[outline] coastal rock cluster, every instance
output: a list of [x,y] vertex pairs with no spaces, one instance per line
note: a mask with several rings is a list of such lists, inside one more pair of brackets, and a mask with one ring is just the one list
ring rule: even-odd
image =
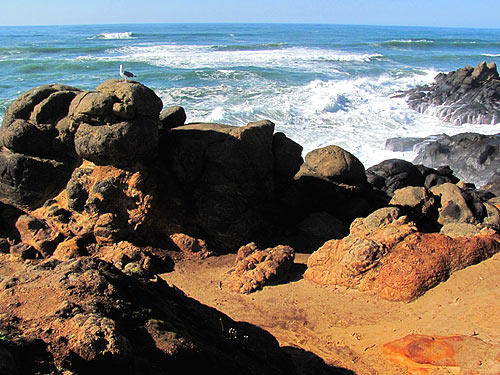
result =
[[[157,278],[183,259],[202,259],[217,254],[237,252],[236,261],[227,279],[231,291],[246,294],[273,283],[286,282],[297,251],[312,251],[304,277],[317,283],[340,285],[373,293],[393,301],[411,301],[459,270],[500,252],[500,203],[493,190],[478,190],[458,179],[450,168],[443,165],[423,166],[393,158],[367,170],[355,156],[334,144],[312,151],[302,158],[302,146],[275,130],[273,122],[264,119],[241,127],[209,123],[185,124],[186,114],[180,106],[163,109],[161,99],[150,89],[135,81],[109,80],[90,92],[63,85],[47,85],[25,92],[9,109],[0,128],[0,258],[17,264],[7,272],[0,266],[0,305],[8,307],[0,313],[0,331],[8,333],[0,350],[14,374],[16,365],[21,373],[52,372],[55,366],[84,374],[106,368],[129,374],[158,374],[168,367],[174,374],[199,369],[217,369],[217,373],[294,373],[293,363],[271,336],[251,325],[241,324],[190,299]],[[480,82],[495,80],[485,73],[473,73]],[[24,359],[27,349],[36,353],[32,360]]]
[[459,125],[464,123],[495,124],[500,122],[500,78],[495,63],[480,62],[476,67],[467,66],[446,74],[442,72],[436,76],[433,84],[425,86],[420,86],[405,93],[408,97],[407,101],[410,107],[420,112],[434,113],[441,118]]

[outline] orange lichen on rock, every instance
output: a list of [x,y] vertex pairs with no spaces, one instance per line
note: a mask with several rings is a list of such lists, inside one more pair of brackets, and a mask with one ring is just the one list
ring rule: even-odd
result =
[[383,352],[390,361],[406,368],[408,375],[452,374],[475,375],[497,374],[500,370],[500,365],[496,358],[500,350],[500,346],[487,343],[478,338],[464,335],[444,336],[435,336],[412,334],[398,340],[387,343],[383,346]]

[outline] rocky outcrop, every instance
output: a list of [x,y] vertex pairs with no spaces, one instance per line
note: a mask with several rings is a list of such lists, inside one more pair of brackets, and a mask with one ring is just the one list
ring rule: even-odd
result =
[[445,120],[459,124],[467,123],[488,124],[495,124],[500,122],[500,80],[496,64],[492,63],[481,62],[475,68],[468,66],[446,74],[442,72],[435,77],[435,83],[425,86],[420,86],[407,92],[409,106],[420,112],[432,113]]
[[450,166],[461,179],[468,182],[473,182],[480,186],[486,184],[495,176],[500,175],[498,164],[500,160],[500,135],[485,135],[474,133],[464,133],[459,135],[449,136],[445,135],[435,136],[430,139],[425,139],[421,144],[417,146],[418,154],[414,162],[423,164],[430,167],[436,167],[444,165]]
[[[310,256],[304,277],[320,284],[342,285],[365,291],[371,291],[386,299],[397,301],[409,301],[418,297],[434,286],[447,279],[451,273],[487,258],[500,251],[500,238],[496,233],[500,225],[498,219],[493,226],[491,221],[470,208],[464,197],[467,193],[452,184],[447,183],[429,191],[424,188],[409,187],[396,191],[391,202],[394,206],[380,209],[363,219],[359,218],[352,223],[349,236],[339,240],[330,240]],[[443,226],[443,232],[451,235],[435,233],[422,233],[421,229],[437,229],[439,223],[445,224],[449,221],[453,221],[453,225],[469,225],[475,228],[459,234],[447,225]],[[496,218],[499,212],[497,208],[489,207],[493,210],[490,219]],[[411,218],[419,219],[419,226]],[[445,193],[449,188],[453,193]],[[451,199],[455,193],[460,195]]]
[[430,375],[436,372],[468,374],[492,374],[500,371],[500,346],[488,343],[476,337],[462,335],[446,336],[412,334],[388,343],[383,346],[383,352],[390,361],[406,369],[408,374]]
[[115,372],[130,374],[164,374],[166,370],[173,374],[195,373],[201,370],[222,374],[286,374],[295,373],[289,357],[281,351],[276,340],[266,332],[248,324],[234,322],[228,317],[187,297],[161,280],[141,281],[126,275],[104,261],[89,257],[80,258],[63,262],[53,259],[34,265],[26,265],[22,270],[0,282],[0,304],[3,308],[0,317],[0,329],[2,333],[0,356],[9,360],[1,363],[17,369],[18,373],[38,373],[45,363],[46,373],[68,371],[80,374]]
[[294,261],[295,252],[290,246],[279,246],[263,250],[259,250],[254,242],[240,248],[237,254],[234,267],[230,271],[230,275],[228,279],[229,288],[233,291],[238,293],[247,294],[263,288],[266,284],[273,283],[278,283],[286,280]]
[[447,166],[439,166],[436,170],[423,165],[416,165],[407,161],[399,159],[390,159],[382,162],[367,169],[367,180],[374,190],[380,193],[379,197],[386,201],[390,200],[396,190],[409,186],[424,186],[428,188],[444,183],[449,182],[457,183],[459,179],[453,175],[453,171]]
[[28,91],[20,96],[6,112],[0,130],[0,201],[7,204],[23,209],[38,207],[63,187],[79,160],[74,151],[71,136],[67,135],[71,131],[66,119],[71,101],[77,96],[80,90],[73,87],[61,85],[45,85]]

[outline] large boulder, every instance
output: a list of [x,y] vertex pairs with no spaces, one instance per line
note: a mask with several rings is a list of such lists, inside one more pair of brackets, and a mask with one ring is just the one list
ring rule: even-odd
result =
[[303,210],[309,213],[319,211],[325,211],[338,218],[348,226],[356,217],[363,216],[372,211],[364,166],[356,157],[340,147],[332,145],[309,152],[306,156],[305,161],[294,177],[302,197]]
[[162,101],[152,90],[137,82],[117,80],[108,80],[97,87],[95,92],[83,92],[72,101],[69,111],[69,117],[77,130],[75,136],[75,150],[78,155],[99,165],[129,166],[139,161],[149,161],[157,154],[158,138],[159,114],[162,108]]
[[421,233],[416,225],[405,216],[400,208],[388,207],[376,211],[364,219],[357,219],[352,223],[350,235],[342,239],[329,241],[310,256],[304,277],[319,284],[341,285],[378,294],[383,298],[394,301],[412,301],[434,286],[447,279],[451,273],[481,261],[500,251],[500,237],[493,231],[485,229],[477,235],[452,237],[436,233]]
[[407,92],[408,97],[407,101],[410,107],[420,112],[433,113],[444,120],[453,122],[457,124],[469,123],[486,124],[495,124],[500,122],[500,79],[495,63],[480,62],[475,68],[468,66],[446,74],[442,72],[436,76],[433,85],[420,86]]
[[201,230],[202,237],[210,244],[223,251],[233,251],[251,240],[259,241],[269,237],[272,232],[268,215],[274,202],[274,169],[273,138],[274,124],[267,120],[248,124],[244,127],[236,127],[219,124],[191,124],[172,129],[162,137],[160,144],[160,159],[162,163],[163,174],[169,173],[167,178],[174,180],[182,194],[181,199],[191,218],[190,222],[196,224]]

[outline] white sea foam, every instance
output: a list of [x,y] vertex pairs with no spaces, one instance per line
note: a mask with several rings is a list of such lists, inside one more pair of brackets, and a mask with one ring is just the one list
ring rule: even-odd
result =
[[493,57],[500,57],[500,54],[493,54],[483,53],[482,56]]
[[134,38],[134,34],[131,32],[117,32],[115,33],[103,33],[93,37],[89,38],[90,39],[130,39]]
[[444,133],[452,135],[467,131],[495,134],[499,131],[494,126],[476,125],[457,126],[444,122],[433,116],[419,113],[410,109],[404,98],[392,97],[400,91],[431,82],[438,72],[431,70],[410,76],[397,77],[386,75],[374,79],[366,78],[322,81],[317,79],[303,86],[278,86],[269,82],[256,80],[250,88],[244,88],[226,85],[176,88],[161,90],[159,93],[166,105],[180,104],[186,106],[189,121],[213,121],[244,126],[247,122],[262,119],[269,119],[275,123],[277,131],[282,131],[304,147],[304,154],[316,148],[332,144],[339,145],[354,154],[368,167],[390,158],[401,158],[412,161],[416,154],[412,152],[393,152],[385,149],[385,143],[388,138],[399,137],[424,137]]
[[[292,69],[305,69],[318,68],[318,63],[328,64],[333,62],[367,62],[384,56],[378,53],[370,54],[362,54],[311,48],[295,47],[260,50],[215,50],[209,46],[173,45],[154,45],[152,46],[127,46],[116,50],[112,58],[127,59],[128,61],[143,62],[163,67],[190,69],[217,68],[226,68],[236,66],[285,67]],[[325,71],[330,67],[325,66]]]

